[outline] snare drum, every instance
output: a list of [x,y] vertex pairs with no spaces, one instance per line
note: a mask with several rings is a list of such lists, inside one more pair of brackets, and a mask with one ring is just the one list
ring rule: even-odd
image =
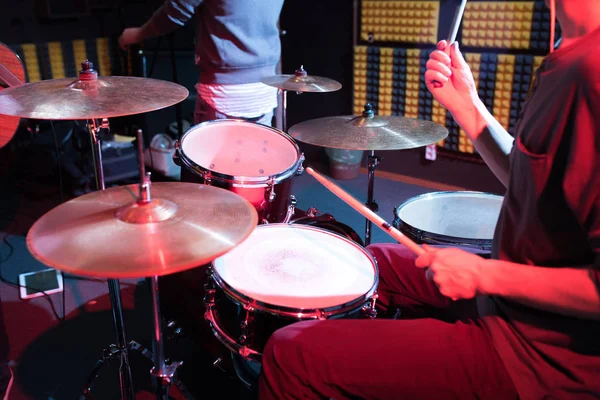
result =
[[349,240],[327,230],[304,225],[270,224],[258,226],[248,239],[231,251],[213,261],[205,298],[206,312],[205,316],[217,338],[234,353],[249,361],[260,361],[263,349],[268,339],[277,329],[301,320],[362,317],[374,317],[378,274],[375,260],[364,248]]
[[176,144],[175,162],[191,173],[186,174],[182,173],[182,181],[187,181],[216,186],[235,192],[248,200],[257,209],[260,223],[287,222],[291,215],[291,180],[296,175],[302,173],[304,157],[293,138],[275,128],[239,120],[225,120],[206,121],[190,128]]
[[434,192],[411,198],[395,209],[393,226],[418,243],[447,246],[460,247],[482,255],[490,254],[496,224],[500,213],[503,197],[491,194],[479,192]]

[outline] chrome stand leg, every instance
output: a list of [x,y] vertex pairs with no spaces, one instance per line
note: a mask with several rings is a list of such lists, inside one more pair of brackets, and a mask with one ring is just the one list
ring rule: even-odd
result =
[[[373,196],[374,189],[375,171],[376,167],[380,162],[380,158],[376,156],[374,151],[371,151],[371,154],[367,156],[368,176],[368,193],[366,206],[374,212],[378,212],[378,204],[374,201]],[[368,246],[371,242],[372,221],[366,219],[365,236],[365,246]]]
[[283,90],[281,90],[282,94],[283,105],[282,116],[282,131],[286,133],[287,133],[287,91]]
[[159,400],[169,400],[168,392],[177,368],[183,363],[181,362],[173,362],[167,366],[165,363],[164,346],[162,332],[160,307],[158,289],[158,277],[154,276],[148,279],[151,281],[152,300],[153,322],[154,333],[153,334],[153,358],[154,366],[151,371],[156,380],[156,398]]
[[121,399],[129,399],[133,400],[135,397],[128,350],[126,339],[122,310],[119,281],[114,279],[109,279],[108,282],[109,292],[116,332],[117,342],[117,347],[119,350],[120,364],[119,371],[121,395]]

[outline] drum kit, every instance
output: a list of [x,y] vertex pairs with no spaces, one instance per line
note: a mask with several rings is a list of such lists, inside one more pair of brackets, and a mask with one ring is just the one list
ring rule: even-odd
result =
[[[415,148],[437,142],[447,135],[446,129],[432,122],[398,117],[377,117],[368,104],[362,116],[346,116],[316,119],[295,125],[286,133],[270,127],[240,120],[220,120],[201,123],[189,129],[177,143],[174,161],[190,174],[190,181],[152,183],[144,168],[141,130],[138,134],[140,184],[106,188],[104,184],[99,129],[110,129],[108,118],[154,111],[177,103],[188,97],[188,90],[176,84],[153,79],[130,77],[100,77],[86,59],[78,77],[52,80],[14,86],[0,91],[0,114],[37,119],[60,120],[87,120],[92,141],[98,191],[86,194],[57,206],[34,223],[27,236],[28,249],[42,264],[76,275],[107,278],[117,340],[104,354],[120,360],[120,386],[122,399],[134,399],[134,391],[129,360],[132,345],[126,341],[119,285],[119,278],[146,278],[151,283],[153,322],[153,358],[156,398],[165,400],[180,362],[166,363],[157,278],[209,264],[210,279],[205,293],[206,319],[220,342],[232,352],[248,360],[259,362],[262,349],[271,334],[280,327],[304,319],[359,317],[375,318],[378,278],[377,263],[362,245],[329,229],[293,222],[315,214],[298,214],[290,187],[293,177],[304,172],[303,156],[296,142],[352,150],[368,150],[369,183],[367,208],[374,211],[378,210],[373,198],[374,171],[379,161],[373,151]],[[329,79],[309,76],[301,67],[294,75],[282,75],[266,78],[262,81],[283,91],[306,92],[326,92],[339,89],[342,85]],[[399,208],[395,225],[404,230],[402,223],[414,230],[417,224],[405,216],[420,218],[428,212],[415,202]],[[368,220],[365,245],[370,243],[371,224]],[[84,398],[91,394],[91,382],[84,391]]]

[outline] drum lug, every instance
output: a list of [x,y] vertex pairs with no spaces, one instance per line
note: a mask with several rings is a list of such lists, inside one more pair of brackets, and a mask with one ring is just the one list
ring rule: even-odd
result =
[[[392,226],[396,228],[397,229],[402,231],[401,228],[401,222],[400,218],[396,217],[397,218],[394,218],[392,222]],[[394,214],[392,215],[397,215],[396,211],[394,209]]]
[[376,291],[371,297],[369,301],[362,307],[362,311],[364,315],[372,319],[376,318],[377,313],[376,306],[376,301],[378,297],[378,295]]
[[205,186],[206,185],[210,185],[211,183],[211,175],[210,171],[207,171],[202,174],[201,175],[204,181]]
[[240,324],[241,334],[239,338],[239,343],[244,347],[240,350],[240,354],[247,357],[247,354],[242,354],[249,340],[251,335],[251,331],[250,329],[253,322],[253,317],[251,313],[255,310],[253,306],[249,304],[244,304],[243,308],[246,312],[245,318]]
[[208,268],[207,273],[208,277],[207,282],[204,286],[205,292],[203,299],[204,303],[205,303],[206,307],[211,307],[215,305],[215,299],[216,289],[212,276],[211,270],[209,269]]
[[207,306],[211,306],[215,304],[215,296],[216,290],[214,289],[206,288],[205,290],[205,294],[203,300]]
[[305,160],[305,158],[304,153],[301,153],[299,160],[300,163],[299,164],[298,170],[296,171],[296,175],[300,175],[303,174],[304,170],[304,168],[303,164]]
[[181,167],[181,162],[179,154],[180,152],[180,148],[179,141],[175,141],[174,145],[175,151],[173,155],[173,160],[174,164],[180,167]]
[[295,206],[297,202],[297,201],[294,195],[290,195],[290,203],[288,207],[286,215],[282,223],[286,223],[286,224],[290,222],[295,213]]
[[265,193],[265,200],[266,200],[270,203],[274,201],[276,197],[276,194],[274,190],[274,179],[272,178],[271,177],[267,183],[268,188]]

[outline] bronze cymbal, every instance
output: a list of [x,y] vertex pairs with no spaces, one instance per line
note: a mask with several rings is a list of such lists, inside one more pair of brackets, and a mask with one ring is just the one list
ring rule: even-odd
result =
[[301,92],[332,92],[341,89],[342,85],[337,81],[327,78],[315,76],[308,76],[306,72],[301,65],[300,69],[296,70],[294,75],[279,75],[262,78],[261,82],[267,85],[288,91]]
[[449,131],[443,126],[431,121],[395,116],[374,116],[367,106],[362,116],[351,115],[320,118],[307,121],[292,126],[287,133],[296,140],[317,146],[350,150],[398,150],[416,148],[435,143],[447,137]]
[[246,239],[256,226],[258,218],[255,208],[241,196],[221,188],[190,183],[163,183],[153,183],[152,200],[146,204],[137,202],[138,185],[128,185],[90,193],[61,204],[47,213],[34,223],[27,236],[27,246],[34,257],[44,264],[56,269],[77,275],[112,278],[137,278],[167,275],[203,265],[224,254]]
[[8,88],[0,91],[0,114],[34,119],[53,120],[80,120],[115,117],[138,114],[162,109],[180,102],[187,98],[189,93],[186,88],[174,83],[160,80],[136,77],[122,76],[101,76],[94,80],[83,80],[76,78],[65,78],[41,81]]

